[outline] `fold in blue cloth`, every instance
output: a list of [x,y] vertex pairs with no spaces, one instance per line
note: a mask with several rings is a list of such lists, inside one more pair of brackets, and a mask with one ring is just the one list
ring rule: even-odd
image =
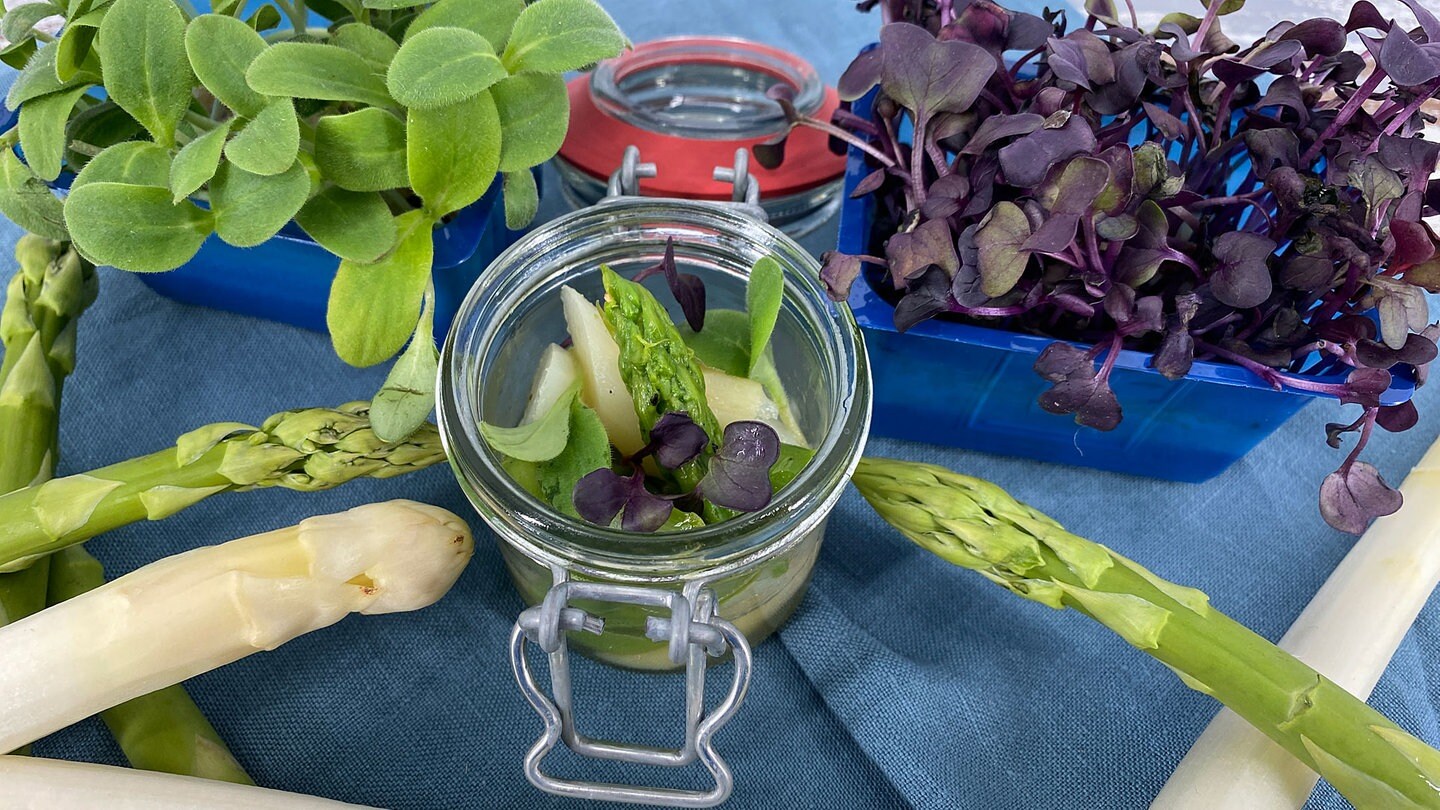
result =
[[[1060,613],[1023,601],[910,545],[886,527],[852,491],[837,507],[809,596],[779,638],[758,647],[752,692],[739,716],[716,739],[738,780],[730,808],[1144,808],[1218,706],[1184,687],[1169,671],[1079,615]],[[521,607],[490,539],[445,468],[397,479],[359,482],[328,493],[256,492],[213,499],[162,522],[132,526],[100,537],[89,546],[115,576],[166,555],[380,499],[403,497],[439,504],[473,519],[478,555],[454,591],[438,605],[415,614],[356,618],[194,680],[187,686],[240,759],[262,785],[403,810],[582,806],[540,794],[523,779],[520,760],[542,727],[515,687],[506,658],[508,630]],[[1341,456],[1324,445],[1323,423],[1340,420],[1338,404],[1311,405],[1225,475],[1204,485],[1167,483],[876,439],[870,452],[934,462],[992,480],[1083,534],[1142,562],[1165,577],[1203,588],[1219,607],[1273,640],[1281,634],[1352,542],[1323,525],[1315,503],[1319,482]],[[384,370],[351,370],[334,357],[326,337],[266,322],[183,306],[156,296],[130,275],[106,269],[101,299],[82,321],[79,369],[64,391],[61,473],[77,472],[166,446],[181,431],[215,420],[256,421],[276,410],[365,398],[378,387]],[[879,23],[838,0],[676,2],[608,0],[606,4],[635,42],[674,33],[734,33],[793,49],[833,79]],[[586,731],[673,743],[680,691],[678,680],[622,674],[589,666],[577,676],[578,712]],[[1421,616],[1371,700],[1376,707],[1432,744],[1440,741],[1440,614],[1432,606]],[[1421,391],[1422,423],[1408,434],[1378,436],[1368,457],[1396,483],[1440,430],[1440,391]],[[41,741],[36,754],[119,764],[123,758],[95,719]],[[557,754],[553,768],[562,774],[618,779],[654,778],[636,769],[591,765]],[[14,226],[0,222],[0,279],[13,273]],[[1345,802],[1323,786],[1309,806],[1341,809]],[[818,251],[833,239],[832,228],[806,242]]]

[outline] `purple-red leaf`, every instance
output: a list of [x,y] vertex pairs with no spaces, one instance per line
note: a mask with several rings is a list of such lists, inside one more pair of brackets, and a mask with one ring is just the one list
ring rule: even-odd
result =
[[841,99],[845,101],[853,101],[862,97],[879,83],[884,52],[878,48],[860,52],[846,69],[837,82],[836,87]]
[[646,490],[644,472],[638,468],[631,476],[622,476],[607,468],[602,468],[588,474],[577,482],[573,491],[573,501],[579,515],[589,522],[602,526],[611,526],[617,514],[621,515],[621,529],[633,532],[653,532],[658,530],[670,516],[673,506],[670,501]]
[[848,300],[851,289],[861,270],[862,260],[855,256],[837,251],[827,251],[822,256],[822,267],[820,277],[829,297],[835,302]]
[[635,458],[652,454],[661,466],[667,469],[677,469],[697,457],[710,441],[706,432],[685,413],[670,412],[663,415],[650,430],[648,444]]
[[1385,37],[1379,51],[1378,58],[1380,65],[1396,84],[1410,87],[1422,85],[1440,76],[1440,65],[1416,43],[1412,40],[1407,32],[1397,24],[1393,24]]
[[665,252],[658,263],[642,270],[635,275],[633,279],[637,283],[657,274],[664,274],[668,288],[680,306],[688,324],[692,330],[698,332],[703,329],[706,309],[706,289],[702,279],[692,274],[678,272],[674,251],[674,241],[671,237],[667,242]]
[[1276,246],[1272,240],[1255,233],[1233,231],[1221,234],[1215,241],[1212,251],[1217,262],[1210,278],[1213,293],[1220,302],[1236,308],[1246,308],[1258,306],[1270,297],[1272,290],[1272,277],[1267,262]]
[[1090,124],[1080,116],[1066,115],[1063,124],[1056,127],[1043,127],[1013,142],[999,150],[1000,163],[1008,184],[1016,186],[1036,186],[1044,180],[1052,166],[1077,155],[1095,152],[1098,144]]
[[941,42],[924,29],[907,23],[892,23],[881,28],[880,40],[882,53],[881,84],[884,92],[898,103],[925,116],[940,112],[964,112],[971,107],[996,69],[996,61],[986,50],[974,44],[955,41]]
[[710,459],[708,473],[698,487],[707,500],[719,506],[745,512],[757,511],[769,504],[773,493],[769,473],[771,468],[779,458],[780,442],[775,430],[764,423],[752,421],[736,421],[725,427],[722,445]]
[[1367,463],[1358,461],[1347,465],[1326,477],[1320,489],[1320,510],[1327,523],[1337,530],[1356,535],[1361,535],[1372,520],[1398,511],[1404,501],[1401,494],[1386,484],[1376,468]]
[[896,288],[904,288],[909,281],[930,266],[938,266],[949,275],[958,270],[958,259],[950,229],[945,220],[929,220],[912,231],[893,235],[886,246],[886,256],[889,263],[892,282]]

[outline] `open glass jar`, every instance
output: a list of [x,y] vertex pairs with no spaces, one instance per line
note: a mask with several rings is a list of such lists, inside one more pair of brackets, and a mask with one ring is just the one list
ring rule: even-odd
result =
[[[462,305],[441,357],[438,412],[442,435],[463,490],[496,535],[507,566],[529,609],[517,624],[512,650],[522,688],[547,722],[547,732],[526,761],[529,779],[547,791],[578,796],[703,806],[723,800],[729,789],[729,772],[709,748],[709,736],[738,706],[748,678],[748,647],[770,635],[791,613],[803,596],[822,539],[825,523],[863,449],[870,417],[870,377],[862,340],[848,309],[827,300],[814,258],[782,233],[751,217],[744,205],[617,196],[554,221],[515,243],[484,272]],[[796,418],[816,453],[808,465],[761,510],[701,528],[658,534],[630,533],[570,518],[530,494],[502,469],[502,458],[481,438],[479,423],[513,424],[524,408],[537,359],[546,345],[566,339],[559,288],[568,284],[593,300],[600,297],[602,263],[626,277],[660,259],[671,239],[679,269],[702,277],[710,306],[743,309],[748,271],[761,257],[773,257],[784,270],[784,299],[771,345]],[[570,720],[567,650],[571,647],[613,666],[653,670],[686,668],[688,698],[686,747],[662,753],[584,739]],[[553,779],[539,770],[539,760],[561,738],[580,754],[676,766],[700,759],[715,777],[716,789],[705,794],[649,788],[619,788]],[[733,650],[736,680],[725,704],[709,712],[701,706],[706,659]],[[541,694],[523,654],[527,639],[549,653],[554,698]]]

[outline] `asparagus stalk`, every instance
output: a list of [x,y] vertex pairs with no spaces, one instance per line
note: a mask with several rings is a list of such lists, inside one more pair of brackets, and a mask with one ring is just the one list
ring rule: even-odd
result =
[[[101,718],[120,746],[131,766],[139,769],[185,775],[241,784],[254,784],[215,730],[183,688],[177,684],[120,704],[101,713]],[[50,559],[49,601],[52,605],[78,597],[106,584],[102,563],[86,551],[81,544],[56,552]]]
[[417,610],[434,603],[451,588],[474,552],[469,527],[447,510],[408,501],[391,501],[307,519],[296,526],[197,549],[161,560],[0,630],[0,649],[6,654],[0,677],[0,749],[7,750],[32,741],[89,716],[333,624],[351,613],[379,614]]
[[[0,492],[9,492],[49,478],[54,464],[60,388],[75,364],[75,322],[95,298],[98,287],[95,269],[64,244],[28,234],[17,241],[15,254],[20,267],[10,281],[0,319],[0,340],[5,352],[0,367],[0,480]],[[0,575],[0,626],[18,620],[45,607],[48,568],[43,560],[26,571]]]
[[852,480],[877,512],[909,539],[951,563],[974,570],[1020,596],[1059,609],[1072,608],[1104,624],[1129,643],[1166,664],[1188,686],[1216,698],[1327,780],[1359,808],[1440,808],[1440,754],[1308,666],[1213,608],[1202,592],[1164,580],[1105,547],[1070,534],[1054,520],[1018,502],[995,485],[926,464],[867,458],[862,460]]
[[159,520],[217,493],[275,486],[301,491],[325,490],[359,477],[387,478],[427,467],[445,458],[436,429],[428,424],[401,443],[385,443],[376,437],[368,421],[368,402],[353,402],[336,409],[316,408],[281,412],[270,417],[259,427],[236,423],[214,423],[181,436],[174,447],[81,474],[55,479],[0,497],[0,571],[16,569],[41,556],[80,543],[103,532],[144,519]]

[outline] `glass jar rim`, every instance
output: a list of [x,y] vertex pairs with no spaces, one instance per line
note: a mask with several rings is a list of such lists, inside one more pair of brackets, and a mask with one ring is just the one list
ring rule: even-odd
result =
[[[829,301],[820,282],[818,262],[790,238],[732,207],[708,202],[649,198],[614,198],[559,218],[531,232],[506,250],[484,271],[462,303],[443,350],[439,369],[437,414],[443,443],[470,500],[497,532],[533,555],[578,571],[602,572],[609,576],[678,577],[745,564],[784,550],[825,517],[840,495],[863,450],[870,420],[870,375],[863,340],[848,307]],[[762,237],[785,270],[786,287],[799,293],[809,328],[822,332],[824,350],[835,365],[829,429],[808,465],[762,510],[698,529],[647,535],[598,526],[565,515],[527,491],[499,466],[501,458],[479,435],[479,391],[468,390],[467,380],[483,376],[484,359],[504,329],[504,316],[477,323],[485,312],[511,313],[549,277],[526,265],[555,236],[621,224],[615,219],[648,229],[702,229]]]

